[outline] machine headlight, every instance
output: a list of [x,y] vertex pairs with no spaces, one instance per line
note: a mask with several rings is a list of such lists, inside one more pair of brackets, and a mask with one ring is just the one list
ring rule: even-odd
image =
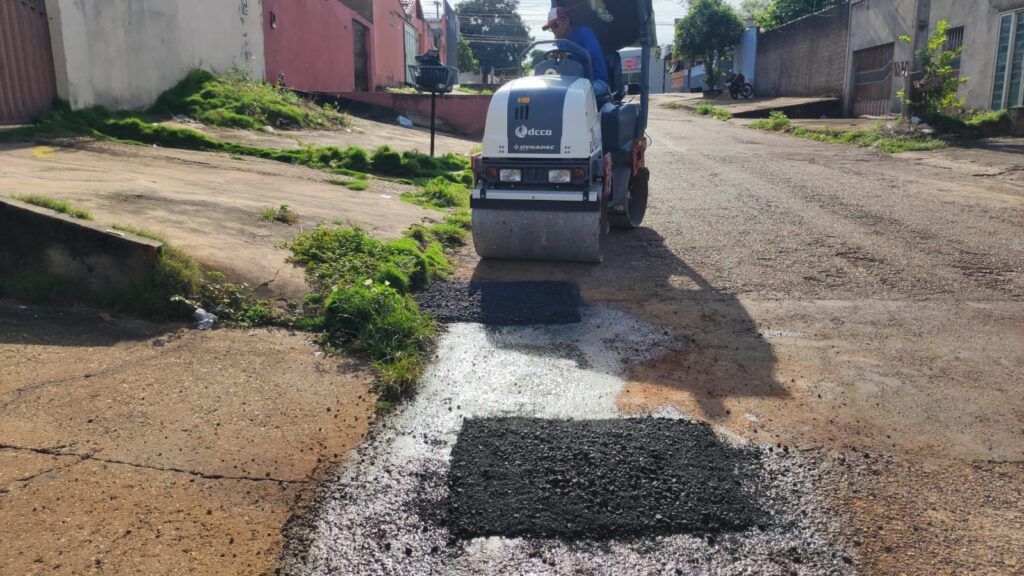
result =
[[550,183],[562,184],[571,183],[571,170],[563,169],[555,169],[553,170],[549,170],[548,174]]
[[517,183],[522,181],[522,171],[519,169],[500,169],[500,180],[503,182],[513,182]]

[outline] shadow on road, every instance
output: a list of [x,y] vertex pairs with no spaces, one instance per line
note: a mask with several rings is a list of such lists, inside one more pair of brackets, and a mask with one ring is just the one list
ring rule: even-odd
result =
[[121,318],[110,318],[98,310],[47,307],[34,305],[26,306],[10,301],[0,300],[0,345],[11,344],[80,347],[110,347],[122,342],[147,340],[182,328],[180,323],[156,324],[140,320]]
[[586,300],[611,305],[653,324],[672,327],[681,345],[660,358],[632,367],[629,385],[618,402],[623,409],[640,411],[666,404],[680,404],[700,412],[693,415],[710,419],[723,419],[730,415],[726,399],[742,397],[789,397],[788,391],[775,380],[776,355],[747,310],[736,296],[717,288],[667,247],[661,235],[648,227],[632,231],[614,231],[609,238],[605,261],[601,265],[523,261],[481,260],[474,269],[472,282],[551,280],[577,284]]

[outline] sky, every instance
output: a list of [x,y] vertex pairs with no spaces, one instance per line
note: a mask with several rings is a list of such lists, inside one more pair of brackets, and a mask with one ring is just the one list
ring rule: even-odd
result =
[[[673,40],[675,19],[685,15],[685,9],[678,0],[653,0],[659,45],[671,44]],[[530,27],[530,33],[536,40],[551,39],[551,34],[540,29],[546,21],[546,17],[551,5],[550,0],[520,0],[520,15],[526,25]],[[433,9],[433,0],[421,0],[425,12]],[[454,6],[458,6],[460,0],[448,0]],[[731,4],[738,5],[740,0],[728,0]]]

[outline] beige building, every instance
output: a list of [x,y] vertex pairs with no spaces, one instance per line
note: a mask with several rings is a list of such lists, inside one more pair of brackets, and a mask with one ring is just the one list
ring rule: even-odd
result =
[[879,115],[900,112],[902,107],[896,92],[903,87],[903,79],[897,73],[902,63],[909,63],[913,58],[912,47],[898,39],[903,35],[915,37],[917,47],[922,47],[941,19],[949,22],[948,45],[965,47],[958,64],[961,76],[969,79],[959,92],[969,109],[999,109],[1024,105],[1021,99],[1024,94],[1024,0],[851,0],[848,68],[844,104],[847,111],[855,115]]
[[67,0],[45,0],[45,6],[49,21],[57,95],[76,108],[101,105],[112,108],[143,108],[152,104],[158,95],[178,82],[190,69],[201,68],[223,73],[234,67],[244,67],[252,77],[262,79],[265,71],[261,0],[107,0],[97,1]]

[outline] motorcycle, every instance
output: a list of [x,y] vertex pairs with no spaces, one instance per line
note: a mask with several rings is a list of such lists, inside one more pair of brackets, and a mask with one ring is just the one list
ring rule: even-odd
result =
[[745,82],[745,77],[741,74],[733,74],[728,77],[726,81],[731,98],[735,100],[741,97],[746,99],[753,97],[753,88],[752,84]]

